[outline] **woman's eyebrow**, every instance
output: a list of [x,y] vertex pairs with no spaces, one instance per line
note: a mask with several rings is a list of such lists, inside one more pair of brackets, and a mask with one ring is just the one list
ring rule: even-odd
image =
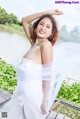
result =
[[[46,25],[51,26],[50,24],[46,24]],[[44,22],[39,22],[42,23],[44,24]]]
[[48,24],[46,25],[50,26],[52,25]]
[[45,23],[41,21],[40,23],[44,23],[43,24]]

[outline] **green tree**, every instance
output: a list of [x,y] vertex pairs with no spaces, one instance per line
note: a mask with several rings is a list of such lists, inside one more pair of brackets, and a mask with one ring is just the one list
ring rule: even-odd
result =
[[18,19],[17,16],[11,13],[12,14],[8,14],[5,10],[5,9],[0,7],[0,24],[6,24],[4,23],[13,24],[11,23],[21,25],[21,23]]
[[11,13],[12,14],[8,14],[7,17],[7,21],[6,22],[10,24],[14,23],[15,24],[19,24],[19,20],[18,19],[15,15]]
[[6,19],[7,13],[4,9],[0,7],[0,24],[5,24],[6,23]]

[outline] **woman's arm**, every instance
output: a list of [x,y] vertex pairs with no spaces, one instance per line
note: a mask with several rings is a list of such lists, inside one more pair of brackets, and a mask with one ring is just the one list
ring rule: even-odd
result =
[[35,20],[39,18],[43,15],[45,14],[58,15],[63,14],[62,11],[58,11],[57,9],[55,10],[49,10],[42,12],[34,14],[27,16],[23,17],[22,20],[22,24],[25,32],[30,42],[32,43],[32,41],[30,33],[31,29],[32,29],[30,23]]
[[[48,94],[50,84],[51,76],[50,78],[51,74],[51,68],[52,64],[53,56],[52,44],[48,41],[46,41],[42,44],[41,48],[41,52],[42,60],[43,65],[46,64],[44,65],[48,64],[48,67],[47,65],[45,70],[44,68],[46,67],[43,66],[43,76],[44,75],[42,83],[43,94],[43,98],[41,108],[43,114],[47,113],[46,112],[46,102]],[[44,72],[45,71],[47,70],[49,72]],[[45,73],[45,76],[44,74]]]

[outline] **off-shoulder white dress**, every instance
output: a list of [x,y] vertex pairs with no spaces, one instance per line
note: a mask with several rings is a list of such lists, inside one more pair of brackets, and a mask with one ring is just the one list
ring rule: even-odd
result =
[[28,59],[24,58],[21,58],[17,60],[14,64],[14,66],[16,70],[17,81],[17,85],[15,90],[10,101],[5,105],[3,107],[1,111],[4,112],[4,111],[7,112],[8,116],[8,119],[45,119],[45,117],[46,117],[48,113],[45,115],[42,114],[41,111],[40,107],[42,102],[43,95],[42,88],[42,83],[41,76],[42,70],[42,66],[41,64],[37,64]]
[[[70,72],[75,70],[76,68],[80,67],[80,44],[72,43],[62,43],[58,45],[55,45],[53,48],[53,56],[54,54],[53,62],[52,64],[46,65],[46,67],[41,64],[37,64],[30,60],[25,58],[20,58],[12,65],[15,67],[17,76],[17,85],[15,90],[10,101],[5,105],[4,106],[1,111],[9,112],[8,113],[8,119],[45,119],[48,113],[48,112],[56,98],[60,89],[62,83],[65,78]],[[51,81],[48,93],[47,100],[46,111],[47,109],[47,114],[45,115],[42,114],[41,111],[40,107],[42,102],[43,97],[42,84],[42,80],[46,80],[48,79],[52,80]],[[51,67],[52,65],[52,69]],[[56,83],[56,87],[55,85]]]

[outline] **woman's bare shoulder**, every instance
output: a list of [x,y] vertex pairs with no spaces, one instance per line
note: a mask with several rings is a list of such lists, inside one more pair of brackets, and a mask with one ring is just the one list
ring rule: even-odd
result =
[[46,48],[44,49],[48,48],[52,48],[52,45],[50,41],[46,40],[47,41],[43,41],[41,45],[41,49]]

